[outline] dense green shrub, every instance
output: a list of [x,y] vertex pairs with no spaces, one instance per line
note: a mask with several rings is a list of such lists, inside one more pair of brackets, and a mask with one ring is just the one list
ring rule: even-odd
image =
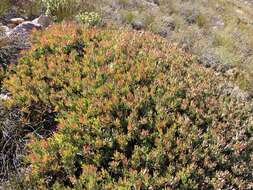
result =
[[[26,177],[26,184],[32,188],[39,189],[194,189],[251,189],[253,185],[252,178],[253,161],[252,146],[252,112],[250,103],[242,102],[220,92],[219,86],[223,83],[223,78],[215,75],[212,71],[203,68],[189,55],[182,52],[159,37],[145,32],[136,32],[124,30],[94,29],[86,29],[78,28],[72,24],[54,25],[46,31],[34,33],[34,44],[30,51],[24,53],[19,65],[11,71],[9,79],[5,81],[5,86],[13,96],[9,104],[18,104],[33,121],[42,121],[44,113],[56,113],[55,117],[58,124],[56,132],[48,138],[32,138],[29,148],[30,153],[27,159],[31,164],[31,170]],[[42,126],[54,130],[54,125],[47,124]]]

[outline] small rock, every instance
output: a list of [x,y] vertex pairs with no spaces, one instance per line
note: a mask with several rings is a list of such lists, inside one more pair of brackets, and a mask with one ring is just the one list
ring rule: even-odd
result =
[[206,51],[202,53],[202,55],[198,58],[200,65],[201,63],[204,67],[208,68],[211,67],[213,67],[211,68],[216,67],[221,64],[221,63],[217,55],[210,50],[211,51]]
[[164,16],[161,18],[161,21],[163,26],[168,28],[168,29],[173,31],[174,29],[175,31],[176,23],[175,25],[175,21],[172,17]]
[[149,2],[159,6],[160,4],[160,0],[147,0],[147,2]]
[[235,68],[230,68],[232,69],[228,69],[225,74],[226,74],[227,77],[232,77],[236,75],[239,71]]
[[225,24],[223,20],[220,16],[214,16],[212,17],[211,18],[211,24],[214,30],[215,29],[224,28]]
[[141,30],[145,28],[143,27],[145,27],[143,22],[138,20],[137,21],[133,21],[132,24],[133,29],[137,30]]
[[16,27],[16,25],[11,23],[8,23],[7,26],[12,29]]
[[13,18],[11,19],[10,20],[10,24],[18,25],[24,22],[25,20],[22,18]]
[[167,29],[163,27],[158,31],[158,33],[159,35],[165,38],[167,37],[168,33]]
[[185,21],[190,25],[197,23],[197,20],[200,15],[201,15],[200,10],[196,9],[197,8],[187,7],[182,7],[180,10],[180,14],[184,17]]
[[7,94],[0,94],[0,100],[6,100],[10,98]]
[[225,83],[220,85],[219,87],[221,94],[226,95],[232,96],[239,100],[248,101],[251,97],[249,93],[240,89],[239,87],[229,82],[227,82]]
[[22,22],[24,23],[20,24],[13,29],[12,32],[28,32],[34,29],[40,29],[43,27],[39,24],[37,24],[30,21],[25,21],[27,22]]
[[[17,7],[12,6],[12,7],[4,12],[0,17],[1,22],[5,25],[8,25],[6,24],[10,23],[10,20],[13,18],[22,18],[23,16],[18,12]],[[1,3],[3,0],[0,0]]]
[[10,29],[8,27],[1,24],[0,25],[0,38],[5,37],[7,37],[9,32],[10,32]]
[[44,28],[48,27],[50,25],[51,21],[49,17],[44,15],[41,15],[41,16],[33,20],[32,23],[37,24],[35,25],[40,25]]
[[223,13],[225,10],[224,6],[221,6],[221,4],[216,4],[215,7],[216,11],[221,12],[219,13]]
[[153,0],[154,4],[155,4],[159,6],[160,4],[160,0]]

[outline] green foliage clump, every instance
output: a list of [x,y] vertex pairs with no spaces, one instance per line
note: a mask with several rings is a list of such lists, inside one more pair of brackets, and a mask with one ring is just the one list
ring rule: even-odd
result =
[[132,11],[122,10],[120,13],[122,17],[123,21],[124,22],[130,24],[133,22],[136,17],[136,16]]
[[[32,138],[29,146],[30,152],[27,159],[31,165],[31,170],[25,179],[25,183],[32,189],[154,189],[250,189],[252,185],[252,113],[250,104],[221,93],[219,87],[223,82],[223,78],[197,64],[192,56],[184,53],[161,38],[150,33],[121,30],[85,28],[79,28],[72,24],[53,25],[46,31],[40,31],[34,34],[35,43],[29,51],[24,53],[20,62],[11,72],[9,78],[4,84],[13,96],[9,101],[10,105],[17,104],[22,108],[30,120],[40,123],[43,119],[45,113],[55,113],[55,119],[58,123],[56,131],[47,138]],[[54,130],[54,126],[47,123],[40,126]]]
[[41,14],[43,8],[42,1],[43,0],[25,0],[23,1],[17,1],[16,5],[22,13],[23,14],[30,18],[33,18]]
[[10,6],[11,5],[10,0],[1,0],[0,7],[0,17],[4,12],[5,14],[5,12]]
[[58,21],[60,21],[66,18],[69,18],[76,14],[76,13],[79,9],[81,4],[81,0],[42,0],[46,8],[46,12],[48,15],[55,16]]
[[89,26],[94,26],[98,25],[101,21],[101,18],[99,14],[95,12],[86,12],[82,13],[79,13],[76,17],[76,19],[80,22]]

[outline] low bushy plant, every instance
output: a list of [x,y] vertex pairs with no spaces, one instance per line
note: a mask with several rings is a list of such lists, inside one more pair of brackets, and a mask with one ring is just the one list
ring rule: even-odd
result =
[[23,14],[30,18],[33,18],[39,16],[41,14],[44,7],[42,5],[42,0],[25,0],[23,1],[18,1],[16,5],[17,6],[22,10]]
[[[65,19],[69,19],[72,18],[77,15],[77,13],[83,12],[86,11],[90,12],[91,11],[99,10],[99,5],[100,7],[103,3],[103,0],[91,0],[93,1],[87,0],[42,0],[43,3],[46,9],[46,11],[47,15],[52,16],[57,20],[55,21],[61,21]],[[97,15],[93,13],[85,16],[86,17],[88,16],[89,18],[91,15],[94,20],[94,16],[97,17]]]
[[55,16],[58,21],[60,21],[66,18],[69,18],[74,16],[79,9],[81,4],[81,0],[42,0],[46,8],[46,11],[47,15]]
[[5,12],[10,6],[11,5],[10,0],[1,0],[0,7],[0,16],[5,13]]
[[[50,27],[47,31],[40,31],[34,34],[34,45],[29,51],[25,52],[18,66],[11,71],[9,79],[5,81],[5,87],[13,94],[12,99],[7,103],[19,105],[31,120],[38,122],[41,127],[51,128],[54,134],[47,138],[32,137],[29,147],[30,154],[26,158],[31,165],[31,170],[25,178],[25,183],[33,189],[155,189],[251,189],[253,185],[252,176],[252,110],[250,103],[238,100],[228,95],[221,94],[219,86],[223,83],[223,78],[197,64],[192,56],[184,53],[161,38],[150,33],[108,29],[80,28],[72,24],[64,24]],[[40,125],[43,120],[43,113],[57,113],[54,117],[58,123],[56,131],[53,125],[49,124]]]
[[101,21],[101,18],[99,14],[95,12],[83,12],[85,13],[81,13],[76,16],[77,21],[81,22],[83,24],[90,26],[94,26],[98,25]]
[[136,17],[135,13],[131,12],[133,11],[122,10],[120,13],[121,16],[124,23],[131,24],[134,20]]

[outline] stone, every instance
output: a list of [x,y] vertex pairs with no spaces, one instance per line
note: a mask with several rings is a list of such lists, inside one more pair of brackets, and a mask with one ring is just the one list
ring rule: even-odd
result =
[[6,100],[11,98],[6,94],[0,94],[0,100]]
[[168,35],[168,33],[167,28],[163,27],[158,31],[158,34],[162,37],[166,38]]
[[160,0],[153,0],[153,3],[159,6],[160,4]]
[[1,24],[0,25],[0,38],[3,37],[7,37],[9,32],[10,32],[10,31],[9,27],[5,26]]
[[143,22],[139,20],[135,20],[137,21],[133,21],[132,24],[133,29],[137,30],[141,30],[145,28],[143,27],[145,27]]
[[17,25],[10,23],[8,23],[7,26],[12,29],[16,27]]
[[222,95],[226,95],[234,97],[239,100],[248,101],[252,98],[250,94],[247,92],[242,90],[237,86],[231,83],[231,82],[228,82],[224,83],[219,86],[220,92]]
[[160,0],[146,0],[146,1],[154,4],[159,6],[160,4]]
[[24,22],[25,20],[22,18],[13,18],[11,19],[10,20],[10,24],[18,25]]
[[191,6],[189,6],[181,5],[179,9],[179,14],[182,15],[182,16],[188,25],[192,25],[197,23],[197,20],[200,15],[201,15],[200,10],[195,7]]
[[215,29],[220,29],[224,28],[225,24],[223,20],[220,16],[215,16],[211,17],[211,24],[214,30]]
[[27,22],[24,22],[15,27],[12,31],[13,32],[28,32],[34,29],[40,29],[43,27],[39,24],[37,24],[30,21],[25,21]]
[[211,67],[213,67],[211,68],[216,67],[221,64],[221,63],[218,56],[212,51],[210,50],[208,51],[204,51],[198,59],[199,63],[203,65],[203,66],[207,68]]
[[40,25],[44,28],[48,27],[51,23],[51,20],[48,16],[42,15],[41,16],[33,20],[32,23],[37,24],[35,25]]
[[175,30],[176,24],[175,25],[175,21],[172,17],[164,16],[161,18],[162,25],[172,31]]

